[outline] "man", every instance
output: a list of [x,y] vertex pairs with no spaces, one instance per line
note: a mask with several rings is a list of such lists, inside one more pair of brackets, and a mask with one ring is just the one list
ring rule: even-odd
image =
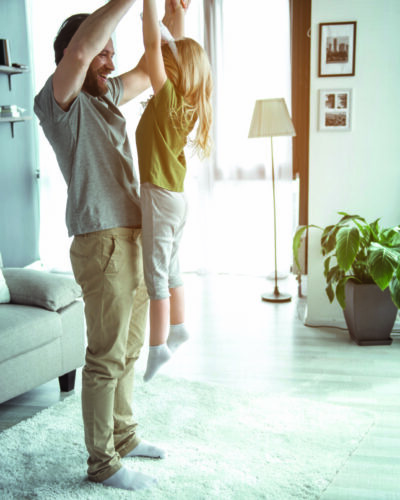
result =
[[[82,378],[82,408],[86,446],[89,454],[88,465],[88,480],[123,489],[134,490],[150,486],[155,480],[151,477],[122,466],[121,458],[135,456],[164,458],[164,451],[138,438],[131,408],[133,389],[134,365],[143,344],[149,300],[143,283],[141,244],[141,216],[138,193],[138,183],[135,177],[125,121],[117,106],[126,103],[150,86],[143,57],[134,69],[116,78],[112,78],[114,49],[111,36],[119,22],[136,0],[112,0],[93,13],[73,15],[63,23],[54,43],[57,68],[35,99],[35,110],[45,134],[56,154],[59,165],[68,187],[66,219],[69,236],[74,235],[70,253],[75,278],[82,287],[87,327],[87,349]],[[164,21],[176,38],[182,34],[184,10],[179,0],[166,0]]]

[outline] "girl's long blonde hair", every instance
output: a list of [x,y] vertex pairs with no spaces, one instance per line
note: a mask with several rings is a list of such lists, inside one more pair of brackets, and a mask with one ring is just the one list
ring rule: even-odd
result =
[[177,60],[167,44],[162,46],[162,50],[165,69],[168,77],[184,100],[183,106],[172,115],[173,122],[177,126],[184,129],[191,129],[198,118],[198,123],[195,137],[193,141],[194,150],[202,157],[209,156],[211,149],[211,139],[212,107],[211,101],[212,87],[212,80],[210,64],[204,49],[193,39],[186,37],[175,41],[178,53]]

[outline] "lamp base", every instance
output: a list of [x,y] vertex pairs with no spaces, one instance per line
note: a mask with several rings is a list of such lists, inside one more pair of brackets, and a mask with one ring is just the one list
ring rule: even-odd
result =
[[286,302],[290,302],[292,298],[290,294],[285,293],[281,293],[277,287],[275,287],[274,292],[270,293],[265,293],[261,296],[263,301],[279,303]]

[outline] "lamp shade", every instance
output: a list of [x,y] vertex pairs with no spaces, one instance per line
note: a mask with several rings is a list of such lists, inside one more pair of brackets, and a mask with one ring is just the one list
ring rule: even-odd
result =
[[286,105],[284,98],[275,98],[271,99],[256,100],[249,132],[249,138],[262,137],[285,136],[296,136],[295,130]]

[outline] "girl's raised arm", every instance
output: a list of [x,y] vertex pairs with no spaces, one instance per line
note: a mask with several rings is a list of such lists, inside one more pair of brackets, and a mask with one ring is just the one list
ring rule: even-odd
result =
[[167,78],[161,48],[161,36],[157,10],[156,4],[156,0],[144,0],[143,5],[143,39],[145,50],[145,54],[148,72],[153,90],[155,95],[162,88]]

